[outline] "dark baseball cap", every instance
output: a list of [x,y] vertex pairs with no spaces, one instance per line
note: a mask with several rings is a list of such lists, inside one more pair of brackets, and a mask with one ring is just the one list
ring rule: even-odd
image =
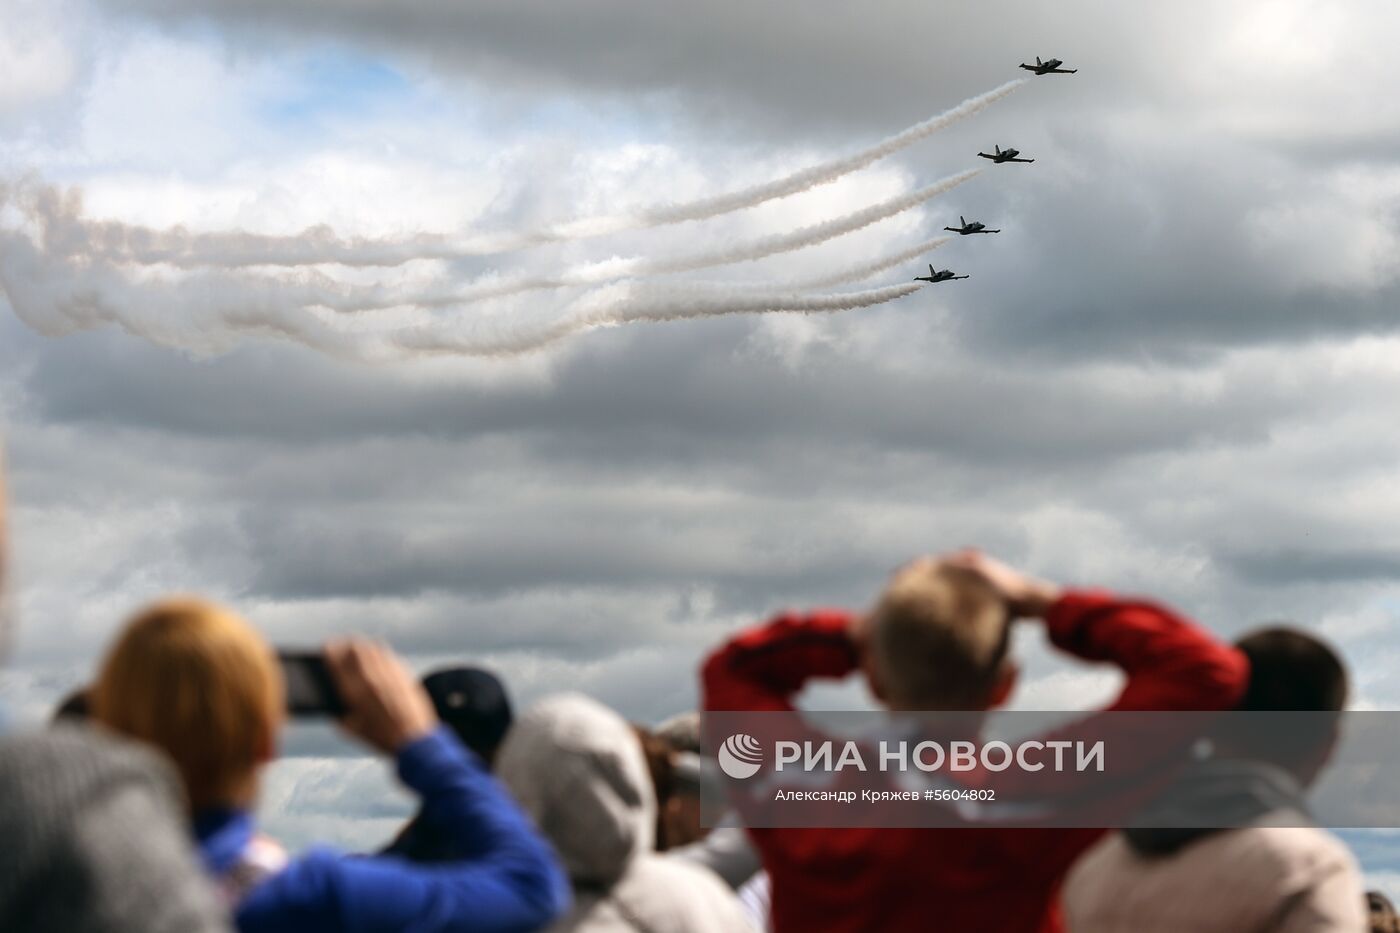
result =
[[474,667],[454,667],[431,672],[423,678],[422,682],[433,703],[440,720],[452,729],[463,743],[489,762],[513,721],[512,707],[501,680],[489,671]]

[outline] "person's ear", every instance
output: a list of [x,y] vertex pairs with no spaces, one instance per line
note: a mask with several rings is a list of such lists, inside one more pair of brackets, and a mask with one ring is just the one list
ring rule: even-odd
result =
[[1006,704],[1014,690],[1019,677],[1019,667],[1015,662],[1007,660],[1003,663],[999,671],[987,704],[987,709],[996,709]]

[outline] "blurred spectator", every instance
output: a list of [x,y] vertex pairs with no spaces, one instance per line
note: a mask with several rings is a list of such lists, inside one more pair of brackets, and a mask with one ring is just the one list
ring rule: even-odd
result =
[[672,748],[663,740],[644,726],[633,724],[632,728],[643,753],[657,806],[657,819],[654,831],[653,851],[661,852],[672,846],[667,839],[667,822],[668,812],[674,805],[676,797],[677,777],[675,757]]
[[741,933],[750,928],[733,893],[711,873],[688,863],[654,854],[656,802],[646,760],[636,733],[621,717],[591,699],[573,694],[549,697],[528,710],[511,729],[498,758],[498,774],[556,846],[574,887],[575,909],[549,930],[581,933]]
[[[1286,933],[1314,933],[1360,929],[1364,926],[1361,876],[1347,848],[1328,832],[1307,826],[1304,792],[1325,765],[1335,745],[1339,718],[1346,701],[1347,677],[1341,661],[1326,644],[1301,631],[1275,627],[1246,636],[1236,644],[1250,662],[1250,681],[1238,709],[1253,712],[1286,711],[1334,714],[1291,718],[1282,728],[1245,717],[1225,721],[1213,735],[1214,755],[1186,771],[1136,818],[1137,827],[1109,837],[1077,864],[1065,886],[1064,905],[1069,929],[1078,933],[1193,930],[1205,933],[1261,929]],[[1246,828],[1182,828],[1190,814],[1217,810],[1228,801],[1230,824]]]
[[662,722],[655,730],[657,736],[677,751],[698,754],[702,752],[701,731],[701,715],[697,710],[678,714]]
[[93,690],[93,714],[100,722],[165,749],[176,760],[195,808],[196,828],[206,865],[232,901],[239,928],[245,931],[413,931],[530,930],[549,922],[567,903],[567,884],[546,845],[478,759],[439,723],[426,692],[388,649],[360,640],[328,645],[325,658],[346,709],[345,730],[396,760],[400,778],[422,798],[424,820],[461,843],[462,858],[427,867],[390,857],[352,858],[319,848],[279,870],[274,850],[256,834],[251,813],[262,766],[273,758],[282,721],[283,685],[273,652],[247,624],[231,612],[199,599],[161,601],[135,617],[108,654]]
[[671,718],[656,728],[655,736],[669,751],[672,773],[671,792],[659,800],[660,807],[658,851],[675,851],[702,841],[708,832],[701,824],[701,792],[704,775],[700,753],[700,716],[698,712],[688,712]]
[[484,669],[472,667],[457,667],[435,671],[425,676],[422,681],[440,720],[456,734],[463,744],[491,765],[513,721],[513,710],[503,683],[496,675]]
[[1366,903],[1369,920],[1369,933],[1400,933],[1400,917],[1391,901],[1383,894],[1377,891],[1371,891],[1366,893]]
[[[144,748],[87,731],[61,729],[30,735],[0,734],[0,839],[5,849],[0,869],[0,930],[75,933],[203,933],[229,929],[209,883],[202,877],[189,841],[178,780],[168,765]],[[0,606],[4,604],[5,537],[3,473],[0,468]],[[7,616],[0,607],[0,651],[8,643]]]
[[[1240,654],[1161,606],[1098,592],[1073,592],[1029,577],[975,552],[963,552],[941,560],[921,559],[897,571],[868,615],[831,610],[779,616],[766,625],[739,634],[708,659],[702,671],[707,711],[794,711],[796,696],[810,680],[863,673],[873,693],[894,710],[985,710],[1003,703],[1014,685],[1016,669],[1008,657],[1009,627],[1014,617],[1041,619],[1053,645],[1085,660],[1115,662],[1128,677],[1113,709],[1181,710],[1230,708],[1245,685],[1245,663]],[[1024,931],[1057,929],[1057,891],[1073,860],[1103,833],[1093,829],[1019,829],[967,823],[968,828],[900,829],[749,829],[770,878],[772,927],[780,933],[926,929]],[[1093,803],[1099,815],[1130,804],[1105,791]],[[1151,773],[1162,765],[1149,759],[1142,766]]]
[[642,727],[633,725],[644,753],[652,779],[658,807],[655,848],[659,852],[669,852],[701,840],[706,834],[701,825],[700,798],[702,777],[699,756],[693,752],[678,750],[659,734]]
[[759,930],[767,927],[767,879],[746,899],[743,888],[761,871],[761,860],[733,813],[725,815],[713,829],[706,831],[701,827],[700,798],[705,774],[701,757],[701,715],[697,711],[675,715],[657,727],[656,734],[677,751],[678,799],[669,818],[671,837],[678,840],[666,850],[674,857],[691,861],[712,871],[740,894],[741,903],[745,908],[762,907],[762,914],[750,912],[750,919]]
[[733,889],[740,890],[760,872],[763,862],[736,817],[731,814],[700,840],[670,851],[668,855],[693,862],[715,873]]
[[82,686],[72,691],[63,698],[55,708],[51,721],[53,725],[65,722],[85,722],[90,716],[90,702],[88,688]]
[[[502,681],[490,672],[476,667],[458,667],[436,671],[425,676],[422,681],[439,719],[448,726],[463,744],[478,755],[488,768],[493,764],[496,753],[513,720],[512,708]],[[441,835],[435,823],[426,819],[421,810],[407,825],[383,853],[397,855],[419,862],[437,862],[462,857],[462,848],[453,837]]]
[[704,771],[700,756],[693,752],[671,750],[673,775],[671,795],[661,804],[660,814],[658,850],[669,852],[702,841],[709,832],[701,824],[701,796]]

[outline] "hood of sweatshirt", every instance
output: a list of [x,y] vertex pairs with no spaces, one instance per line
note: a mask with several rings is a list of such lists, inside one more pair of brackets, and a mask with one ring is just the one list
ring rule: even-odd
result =
[[1260,762],[1228,760],[1207,760],[1189,768],[1136,815],[1124,835],[1130,846],[1141,855],[1167,855],[1177,851],[1195,840],[1223,830],[1255,824],[1268,814],[1287,811],[1299,816],[1306,815],[1302,789],[1295,777],[1278,767]]
[[174,771],[144,748],[83,727],[62,725],[41,732],[0,737],[0,839],[5,840],[5,870],[0,872],[0,916],[31,877],[31,872],[49,864],[56,846],[82,822],[92,809],[132,791],[149,796],[167,807],[174,823],[183,819],[183,795]]
[[628,723],[612,710],[579,694],[562,694],[543,699],[515,721],[496,759],[496,772],[555,847],[574,885],[611,887],[639,857],[652,850],[657,804],[640,744]]

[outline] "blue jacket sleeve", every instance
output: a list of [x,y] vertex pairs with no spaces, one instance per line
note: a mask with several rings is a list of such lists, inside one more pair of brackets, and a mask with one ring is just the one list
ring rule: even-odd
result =
[[516,933],[541,928],[568,907],[569,887],[552,851],[517,806],[476,757],[441,728],[400,751],[397,770],[404,783],[421,795],[425,818],[456,839],[464,858],[451,862],[418,865],[395,856],[354,857],[316,849],[255,888],[237,910],[237,924],[244,933],[333,930],[350,933],[468,931],[475,933]]

